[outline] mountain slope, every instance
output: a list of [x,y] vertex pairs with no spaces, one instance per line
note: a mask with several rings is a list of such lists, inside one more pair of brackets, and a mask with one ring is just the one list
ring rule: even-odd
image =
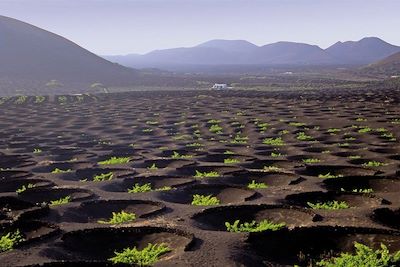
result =
[[363,73],[372,74],[376,74],[390,76],[394,75],[399,76],[400,76],[400,52],[397,52],[384,59],[369,65],[361,69]]
[[101,82],[108,83],[125,81],[126,82],[133,80],[138,71],[136,71],[110,62],[86,50],[72,42],[62,37],[31,25],[8,17],[0,16],[0,79],[16,80],[31,79],[37,81],[46,81],[54,79],[63,82]]
[[369,37],[356,41],[338,42],[326,49],[326,52],[337,59],[344,64],[368,64],[382,59],[392,54],[400,51],[400,47],[392,45],[378,38],[374,37]]

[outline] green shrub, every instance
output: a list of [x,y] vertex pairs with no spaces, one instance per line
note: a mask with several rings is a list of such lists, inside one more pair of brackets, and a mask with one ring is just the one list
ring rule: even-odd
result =
[[301,141],[309,141],[313,140],[313,137],[305,134],[304,132],[300,132],[298,133],[296,138]]
[[354,245],[356,250],[355,254],[345,253],[341,253],[340,256],[322,260],[316,263],[317,266],[328,267],[382,267],[397,266],[400,261],[400,251],[391,254],[388,249],[386,245],[382,244],[380,249],[374,250],[367,246],[357,242],[355,242]]
[[44,102],[46,98],[43,96],[36,96],[35,99],[35,103],[40,103]]
[[344,201],[338,201],[334,200],[334,201],[321,202],[315,203],[307,202],[307,205],[313,209],[319,209],[332,210],[347,209],[351,207]]
[[256,183],[255,180],[251,180],[253,181],[247,185],[248,188],[253,189],[264,189],[269,187],[264,183]]
[[134,221],[136,218],[136,214],[132,213],[124,212],[126,211],[122,211],[120,212],[112,212],[112,218],[106,221],[102,220],[99,220],[98,223],[105,224],[119,224]]
[[93,177],[93,181],[98,182],[112,180],[114,175],[113,172],[108,172],[110,173],[104,173],[96,175]]
[[139,250],[135,247],[131,248],[126,248],[121,252],[114,251],[115,256],[109,259],[113,264],[127,264],[141,266],[150,266],[157,262],[160,256],[172,250],[164,243],[158,244],[153,244],[149,243],[143,250]]
[[205,172],[201,172],[197,170],[196,169],[194,177],[197,178],[212,178],[219,177],[220,175],[219,173],[215,171]]
[[34,188],[36,185],[31,183],[27,183],[29,184],[25,186],[26,185],[22,185],[22,187],[17,189],[16,192],[18,194],[22,193],[28,189]]
[[24,240],[18,229],[17,231],[16,231],[12,233],[8,233],[0,237],[0,252],[3,252],[8,251],[13,249],[16,245]]
[[374,192],[373,189],[369,188],[365,189],[354,189],[350,191],[347,191],[343,188],[341,188],[341,191],[344,192],[360,193],[365,194],[370,194]]
[[43,151],[39,148],[35,148],[33,152],[34,154],[38,154],[42,152]]
[[375,161],[370,161],[361,165],[364,165],[362,166],[369,167],[376,167],[385,166],[388,164],[386,163]]
[[258,223],[255,221],[250,222],[240,223],[240,220],[236,220],[233,224],[228,223],[230,222],[225,222],[225,225],[227,229],[227,231],[232,232],[260,232],[269,230],[274,231],[278,230],[286,226],[286,224],[284,223],[278,223],[278,224],[271,222],[267,220],[262,220],[262,221]]
[[340,174],[335,175],[330,173],[329,171],[328,173],[324,174],[320,174],[319,173],[318,178],[326,179],[335,178],[339,178],[344,176]]
[[284,171],[284,169],[276,166],[264,166],[262,170],[264,172],[280,172]]
[[277,157],[281,157],[286,156],[286,155],[279,153],[271,152],[270,156],[271,154],[271,157],[275,157],[273,158]]
[[170,157],[173,159],[186,159],[194,157],[191,155],[182,155],[179,153],[175,151],[173,151],[173,155]]
[[153,171],[158,170],[158,168],[154,162],[150,167],[147,167],[148,170]]
[[66,204],[70,202],[71,201],[71,197],[70,196],[66,196],[66,197],[58,199],[59,200],[54,200],[50,201],[50,204],[48,205],[52,206],[56,206]]
[[276,137],[278,138],[267,138],[263,140],[263,144],[267,145],[276,146],[281,146],[285,145],[285,143],[282,139],[281,137]]
[[321,162],[321,160],[316,158],[309,158],[307,159],[303,159],[302,161],[307,164],[310,164],[317,163]]
[[130,189],[128,189],[128,193],[139,193],[148,192],[152,191],[152,187],[151,183],[147,183],[142,185],[138,183],[137,183]]
[[124,164],[129,162],[130,160],[130,158],[128,157],[111,157],[110,159],[98,162],[99,165],[109,165]]
[[50,173],[55,174],[67,173],[72,172],[72,169],[63,170],[58,168],[55,169]]
[[193,199],[191,203],[193,205],[200,206],[204,206],[219,205],[220,203],[220,201],[215,197],[211,195],[201,195],[195,194],[194,196],[193,194]]
[[227,164],[231,164],[240,163],[240,160],[232,158],[226,158],[225,160],[224,158],[224,163]]
[[173,188],[169,186],[165,186],[158,188],[153,191],[166,191],[174,189]]
[[372,129],[368,127],[365,127],[360,129],[357,131],[360,133],[367,133],[372,131]]
[[220,134],[222,133],[223,128],[221,127],[217,124],[214,124],[210,126],[209,129],[210,132]]
[[335,134],[341,131],[341,129],[335,128],[329,128],[327,131],[328,133]]

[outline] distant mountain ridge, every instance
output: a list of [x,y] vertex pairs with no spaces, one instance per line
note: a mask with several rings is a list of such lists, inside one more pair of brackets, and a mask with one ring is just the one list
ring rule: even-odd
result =
[[363,65],[371,63],[384,58],[392,54],[400,51],[400,47],[388,43],[376,37],[367,37],[357,41],[338,42],[324,50],[318,46],[303,43],[289,42],[278,42],[261,46],[256,45],[244,40],[212,40],[193,47],[156,50],[143,55],[109,56],[103,56],[107,59],[131,67],[164,67],[170,65]]
[[338,42],[325,50],[329,54],[339,60],[344,64],[368,64],[384,58],[390,55],[400,51],[400,47],[388,43],[378,38],[374,37],[366,37],[356,42],[352,41],[342,42]]

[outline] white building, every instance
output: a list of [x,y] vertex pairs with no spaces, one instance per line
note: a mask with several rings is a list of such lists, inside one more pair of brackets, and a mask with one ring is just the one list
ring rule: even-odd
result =
[[215,83],[212,87],[212,89],[220,90],[229,89],[228,85],[226,84],[221,84]]

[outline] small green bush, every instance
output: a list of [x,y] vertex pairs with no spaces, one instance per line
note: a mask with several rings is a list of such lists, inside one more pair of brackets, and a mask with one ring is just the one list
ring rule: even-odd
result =
[[195,194],[194,196],[193,194],[193,199],[191,203],[193,205],[200,206],[204,206],[219,205],[220,203],[220,201],[215,197],[211,195],[201,195]]
[[102,220],[99,220],[98,223],[105,224],[119,224],[134,221],[136,218],[136,214],[132,213],[124,212],[126,211],[122,211],[120,212],[112,212],[112,218],[106,221]]
[[67,173],[72,172],[72,169],[63,170],[58,168],[55,169],[50,173],[55,174]]
[[328,173],[324,174],[320,174],[319,173],[318,178],[326,179],[337,178],[343,177],[343,175],[339,174],[335,175],[330,173],[329,171]]
[[109,165],[124,164],[129,162],[130,160],[130,158],[128,157],[111,157],[110,159],[98,162],[99,165]]
[[258,223],[255,221],[250,222],[240,223],[240,220],[237,220],[232,224],[228,222],[224,222],[228,232],[260,232],[269,230],[274,231],[278,230],[286,226],[286,224],[284,223],[274,223],[267,220],[262,220],[262,221]]
[[296,138],[301,141],[309,141],[313,140],[313,137],[305,134],[304,132],[300,132],[298,133]]
[[16,245],[24,240],[18,229],[17,231],[16,231],[12,233],[8,233],[0,237],[0,252],[4,252],[7,251],[12,250],[15,246]]
[[201,172],[197,170],[196,169],[194,177],[197,178],[212,178],[219,177],[220,175],[219,173],[215,171],[205,172]]
[[186,159],[194,157],[191,155],[182,155],[179,153],[175,151],[173,151],[173,155],[170,157],[173,159]]
[[50,201],[50,204],[48,205],[52,206],[56,206],[66,204],[70,202],[71,201],[71,197],[70,196],[66,196],[66,197],[58,199],[59,200],[54,200]]
[[303,159],[302,161],[307,164],[310,164],[317,163],[321,162],[321,160],[316,158],[309,158],[307,159]]
[[285,170],[281,168],[276,166],[264,166],[262,170],[264,172],[281,172]]
[[22,185],[22,187],[17,189],[16,192],[18,194],[25,192],[27,189],[31,189],[35,187],[37,185],[30,183],[27,185]]
[[285,143],[282,139],[281,137],[276,137],[278,138],[267,138],[263,140],[263,144],[267,145],[276,146],[284,146],[285,144]]
[[361,165],[364,165],[362,166],[369,167],[376,167],[385,166],[388,164],[386,163],[375,161],[370,161]]
[[400,251],[391,254],[388,249],[386,245],[382,244],[380,249],[374,250],[367,246],[357,242],[355,242],[354,245],[356,250],[355,254],[345,253],[341,253],[340,256],[322,260],[316,263],[317,266],[326,267],[386,267],[397,266],[400,261]]
[[42,152],[43,151],[39,148],[35,148],[33,152],[34,154],[38,154]]
[[225,160],[224,158],[224,163],[227,164],[231,164],[240,163],[240,160],[232,158],[226,158]]
[[147,167],[148,170],[153,171],[158,170],[158,168],[154,162],[150,167]]
[[218,124],[214,124],[209,127],[209,131],[212,133],[221,134],[223,129],[224,128],[220,127]]
[[97,182],[106,181],[112,180],[114,175],[113,172],[108,172],[110,173],[104,173],[96,175],[93,177],[93,181]]
[[247,185],[248,188],[253,189],[262,189],[269,188],[267,187],[269,186],[264,183],[256,183],[255,179],[254,181],[253,179],[252,182]]
[[313,209],[319,209],[332,210],[347,209],[351,207],[344,201],[340,201],[333,200],[335,201],[329,201],[321,203],[322,202],[315,203],[307,202],[307,205]]
[[114,251],[115,256],[109,259],[113,264],[128,264],[140,266],[150,266],[157,262],[160,256],[172,250],[164,243],[158,244],[153,244],[149,243],[143,250],[139,250],[135,247],[131,248],[126,248],[121,252]]
[[152,187],[151,183],[142,184],[136,183],[136,185],[135,183],[131,189],[128,189],[128,193],[139,193],[148,192],[152,191]]

